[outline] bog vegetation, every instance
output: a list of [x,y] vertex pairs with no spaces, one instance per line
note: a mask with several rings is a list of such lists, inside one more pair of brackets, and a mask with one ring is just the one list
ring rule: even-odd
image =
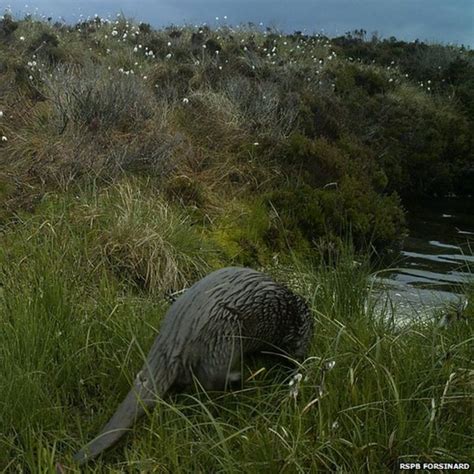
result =
[[165,296],[183,288],[213,269],[230,264],[263,268],[307,298],[318,322],[310,358],[299,368],[304,377],[289,388],[289,373],[258,360],[250,367],[254,374],[241,391],[213,396],[197,392],[166,400],[114,451],[90,467],[91,471],[235,472],[380,471],[393,469],[397,459],[470,460],[473,373],[469,366],[473,324],[464,319],[445,329],[432,322],[415,321],[401,328],[389,320],[377,318],[367,300],[370,265],[366,252],[396,247],[406,233],[402,201],[422,196],[469,194],[474,188],[473,148],[474,90],[474,57],[468,48],[367,38],[363,30],[332,39],[319,35],[285,34],[253,27],[170,27],[158,31],[120,17],[113,21],[96,19],[72,26],[27,18],[19,21],[5,14],[0,23],[0,469],[9,472],[47,472],[59,461],[65,469],[75,469],[70,456],[102,426],[127,390],[169,304]]

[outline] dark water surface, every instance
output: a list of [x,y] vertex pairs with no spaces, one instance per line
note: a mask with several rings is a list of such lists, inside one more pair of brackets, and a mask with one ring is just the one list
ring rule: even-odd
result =
[[375,281],[383,296],[378,303],[395,309],[399,315],[409,317],[410,313],[422,314],[441,307],[447,303],[463,304],[463,284],[474,280],[474,198],[440,198],[427,201],[420,200],[409,204],[407,214],[410,236],[405,240],[399,261],[395,263],[395,268],[379,273]]

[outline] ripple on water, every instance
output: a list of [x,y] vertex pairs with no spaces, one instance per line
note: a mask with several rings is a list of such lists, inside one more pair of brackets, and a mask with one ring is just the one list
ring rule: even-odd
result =
[[385,314],[394,315],[401,320],[423,315],[428,316],[448,304],[461,304],[464,298],[462,286],[474,281],[474,256],[472,250],[474,246],[474,199],[449,198],[432,200],[428,203],[419,203],[407,213],[410,232],[410,237],[406,239],[398,267],[378,274],[373,281],[376,290],[373,294],[373,300],[377,309]]

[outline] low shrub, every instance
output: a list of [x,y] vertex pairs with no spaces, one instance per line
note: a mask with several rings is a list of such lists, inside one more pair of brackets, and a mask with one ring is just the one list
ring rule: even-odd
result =
[[[62,131],[71,123],[79,127],[84,126],[93,131],[106,130],[113,127],[126,132],[141,126],[144,120],[151,118],[153,114],[154,97],[141,81],[133,75],[110,71],[106,68],[90,64],[81,67],[68,65],[55,67],[51,76],[46,75],[42,77],[44,84],[44,93],[54,106],[59,130]],[[114,87],[110,86],[113,81]]]

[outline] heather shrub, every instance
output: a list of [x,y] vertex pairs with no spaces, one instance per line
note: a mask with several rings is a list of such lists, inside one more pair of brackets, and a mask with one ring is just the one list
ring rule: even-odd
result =
[[295,94],[288,94],[282,95],[278,85],[268,81],[254,82],[247,78],[238,76],[227,78],[220,86],[224,90],[226,95],[240,112],[245,127],[249,133],[278,138],[286,137],[295,127],[299,108],[299,100]]
[[17,30],[18,26],[18,22],[14,21],[11,15],[5,14],[0,21],[0,40],[6,41],[10,39],[15,31]]
[[350,234],[358,250],[366,249],[371,245],[381,249],[388,243],[403,237],[403,232],[405,221],[403,212],[400,208],[399,198],[395,194],[388,196],[380,195],[371,188],[350,177],[344,176],[339,184],[331,189],[316,189],[306,184],[300,184],[290,188],[284,188],[268,193],[265,197],[269,207],[275,210],[279,217],[281,225],[292,236],[287,240],[292,242],[301,240],[301,236],[308,242],[312,243],[314,249],[319,240],[338,240],[337,236]]
[[48,31],[43,31],[33,38],[28,47],[28,52],[35,57],[53,64],[66,61],[67,56],[66,51],[61,47],[59,39],[57,35]]
[[320,91],[315,93],[307,93],[303,95],[303,99],[298,119],[299,128],[304,135],[310,138],[323,137],[329,140],[337,140],[348,128],[347,124],[349,115],[343,101],[332,92]]
[[177,101],[181,101],[189,95],[191,87],[192,81],[195,75],[195,68],[188,64],[162,63],[151,69],[148,75],[150,83],[154,84],[156,96],[160,99],[164,99],[170,102]]
[[[465,118],[454,113],[450,106],[443,106],[409,89],[405,89],[396,94],[390,95],[374,109],[372,120],[374,124],[373,133],[370,139],[380,144],[384,142],[382,164],[389,179],[389,188],[403,194],[417,193],[443,195],[456,187],[458,192],[468,187],[460,183],[466,182],[472,161],[471,154],[473,136],[468,122]],[[390,113],[384,113],[384,107],[390,107]]]

